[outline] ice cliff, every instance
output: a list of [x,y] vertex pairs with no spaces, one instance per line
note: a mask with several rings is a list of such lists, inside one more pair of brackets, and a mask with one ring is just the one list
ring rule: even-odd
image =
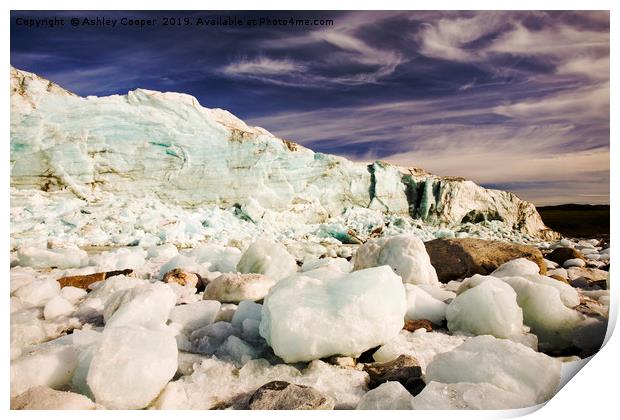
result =
[[311,205],[313,210],[307,212],[308,223],[323,223],[351,208],[366,208],[380,213],[412,218],[418,224],[454,230],[462,224],[493,223],[502,225],[505,229],[528,237],[543,239],[554,235],[544,225],[534,206],[511,193],[483,188],[468,180],[436,176],[417,169],[408,169],[377,161],[371,164],[353,162],[344,158],[315,152],[295,143],[278,138],[262,128],[249,126],[225,110],[203,108],[194,97],[184,94],[137,89],[124,95],[80,97],[34,74],[11,68],[11,117],[10,148],[12,196],[33,189],[94,203],[111,194],[119,200],[154,194],[164,203],[187,209],[197,209],[207,205],[248,210],[248,218],[252,219],[252,209],[282,211],[298,206]]

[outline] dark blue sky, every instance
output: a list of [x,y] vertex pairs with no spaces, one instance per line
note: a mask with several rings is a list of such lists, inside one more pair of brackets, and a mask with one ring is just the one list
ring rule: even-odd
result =
[[[224,108],[248,122],[319,151],[344,155],[355,160],[383,159],[406,166],[419,166],[437,174],[465,176],[483,184],[511,190],[538,204],[573,202],[607,203],[609,199],[609,15],[605,12],[154,12],[11,12],[11,65],[39,74],[80,95],[124,94],[134,88],[184,92],[197,97],[203,106]],[[233,27],[163,26],[164,17],[196,19],[230,15],[245,22],[254,18],[332,19],[333,25],[297,27],[288,26]],[[154,27],[72,27],[68,19],[75,18],[157,18]],[[17,24],[17,18],[47,18],[55,16],[65,18],[65,27],[28,28]]]

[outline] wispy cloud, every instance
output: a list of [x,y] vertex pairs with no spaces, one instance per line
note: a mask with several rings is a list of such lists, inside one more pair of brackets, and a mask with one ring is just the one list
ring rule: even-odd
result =
[[[502,93],[476,92],[443,99],[388,102],[369,106],[323,109],[319,111],[287,113],[252,120],[278,134],[316,148],[346,155],[354,160],[367,161],[381,159],[407,167],[421,167],[438,174],[463,176],[484,184],[500,183],[514,186],[513,190],[526,198],[544,204],[572,201],[593,202],[607,202],[609,192],[609,116],[608,87],[604,84],[593,90],[586,89],[549,95],[498,105],[502,100]],[[541,195],[541,182],[545,183],[545,194]]]
[[[322,88],[346,86],[358,86],[371,83],[377,83],[392,74],[403,60],[402,53],[388,48],[377,48],[370,45],[359,36],[367,26],[375,25],[382,20],[397,15],[393,13],[385,13],[369,19],[367,14],[351,13],[347,19],[341,19],[335,27],[313,30],[304,34],[275,40],[270,39],[260,42],[257,46],[259,58],[244,58],[236,60],[222,68],[222,72],[236,78],[246,78],[279,85]],[[268,59],[264,56],[286,52],[293,54],[303,49],[310,52],[295,60]]]
[[242,59],[228,65],[223,69],[224,73],[231,75],[242,75],[246,76],[263,75],[271,75],[288,74],[292,72],[303,71],[304,67],[290,60],[276,60],[264,57],[253,59]]
[[504,20],[509,14],[504,12],[477,13],[470,17],[441,18],[433,22],[426,22],[420,31],[415,35],[420,45],[420,53],[429,57],[458,61],[467,61],[478,60],[481,56],[475,48],[468,48],[469,44],[497,30],[504,24]]

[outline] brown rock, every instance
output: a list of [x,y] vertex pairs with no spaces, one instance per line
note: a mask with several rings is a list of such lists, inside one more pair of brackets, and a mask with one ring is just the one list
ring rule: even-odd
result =
[[102,281],[114,276],[121,275],[129,275],[134,271],[130,269],[125,269],[127,270],[122,270],[105,272],[101,272],[88,275],[70,276],[60,278],[58,281],[61,287],[71,286],[87,290],[89,285],[99,281]]
[[293,384],[283,381],[272,381],[258,388],[249,400],[249,408],[253,410],[332,410],[335,404],[333,399],[322,394],[318,391],[311,387]]
[[167,283],[176,283],[182,286],[188,285],[188,284],[192,287],[200,288],[202,284],[202,280],[200,276],[196,273],[188,272],[183,270],[179,268],[175,268],[167,272],[163,277],[163,281]]
[[411,393],[415,395],[423,389],[424,383],[421,378],[422,374],[421,368],[418,362],[414,357],[406,355],[400,355],[399,357],[389,362],[377,363],[370,363],[365,365],[363,369],[370,376],[369,388],[373,389],[388,381],[396,381],[400,383]]
[[203,295],[203,299],[208,300],[217,300],[221,302],[234,303],[238,303],[244,300],[260,301],[266,296],[270,289],[276,282],[264,274],[250,273],[224,273],[209,282]]
[[447,239],[436,239],[425,243],[426,249],[430,257],[431,263],[435,268],[440,281],[446,283],[452,280],[462,279],[477,274],[488,275],[504,263],[519,258],[526,258],[536,263],[540,268],[540,274],[546,274],[546,266],[541,252],[536,247],[507,242],[486,240],[473,238],[451,238]]
[[422,320],[405,320],[405,323],[403,329],[404,329],[411,332],[415,331],[421,328],[424,328],[427,332],[431,332],[433,330],[431,321],[424,319],[420,319]]
[[553,274],[549,276],[549,277],[567,284],[569,284],[568,280],[565,278],[557,274]]
[[[603,289],[607,289],[607,280],[609,276],[609,272],[594,268],[572,267],[567,270],[570,281],[573,287],[592,287],[597,286]],[[579,286],[575,286],[572,282],[578,282]]]
[[573,248],[565,247],[561,247],[563,248],[558,248],[554,250],[546,256],[547,259],[555,262],[561,266],[563,266],[563,264],[566,260],[578,258],[579,259],[586,260],[585,256],[578,250]]

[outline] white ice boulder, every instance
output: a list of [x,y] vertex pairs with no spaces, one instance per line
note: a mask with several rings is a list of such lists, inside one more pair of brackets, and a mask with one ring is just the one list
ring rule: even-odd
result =
[[297,266],[295,258],[290,254],[282,244],[277,243],[264,239],[258,239],[244,252],[237,265],[237,271],[244,273],[251,273],[264,274],[275,281],[277,281],[290,275],[297,271]]
[[30,282],[17,289],[13,294],[14,296],[19,298],[26,306],[42,306],[60,293],[60,286],[58,282],[51,278],[46,278],[44,279],[38,279]]
[[242,366],[251,360],[257,358],[259,352],[249,344],[243,340],[233,335],[229,335],[226,339],[219,347],[216,352],[215,355],[221,359],[226,360],[231,360],[239,366]]
[[180,325],[182,333],[190,333],[194,330],[213,323],[220,310],[221,304],[220,302],[212,300],[204,300],[199,302],[188,304],[175,306],[171,311],[169,317],[170,321]]
[[[570,345],[573,333],[585,317],[575,310],[568,308],[562,300],[562,296],[555,283],[562,283],[555,281],[553,285],[545,284],[539,281],[533,281],[525,277],[505,277],[500,279],[511,286],[517,295],[517,302],[523,311],[523,322],[531,328],[531,332],[538,337],[540,347],[548,349],[563,348]],[[475,275],[463,281],[458,291],[459,294],[482,283],[495,278],[490,276]]]
[[44,311],[43,310],[44,318],[47,320],[63,316],[68,316],[75,312],[76,308],[73,304],[63,297],[59,295],[57,295],[45,304]]
[[386,343],[396,336],[403,326],[406,309],[406,294],[401,279],[388,266],[383,266],[342,275],[341,277],[322,280],[301,274],[282,280],[273,287],[264,301],[260,329],[261,336],[266,339],[277,355],[287,362],[308,361],[333,355],[358,356],[367,349]]
[[213,354],[222,344],[228,337],[235,333],[239,334],[239,328],[234,327],[230,322],[218,321],[193,331],[189,337],[191,344],[193,353],[208,354]]
[[350,272],[352,268],[351,264],[344,258],[323,258],[319,259],[314,259],[304,262],[300,270],[301,272],[305,272],[313,270],[320,268],[325,267],[342,272]]
[[67,286],[62,288],[60,293],[63,298],[70,302],[74,304],[78,303],[80,300],[86,296],[88,292],[83,289],[71,286]]
[[176,339],[169,331],[144,329],[139,327],[115,327],[104,330],[101,344],[93,356],[88,373],[87,382],[97,402],[109,409],[140,409],[145,407],[158,396],[161,391],[172,378],[177,370],[177,359],[178,355]]
[[241,251],[237,248],[231,247],[226,247],[214,244],[204,245],[194,248],[190,254],[199,264],[210,263],[210,271],[216,271],[224,273],[236,271],[236,267],[242,255]]
[[376,388],[366,393],[360,400],[356,408],[358,410],[409,410],[414,408],[414,398],[399,382],[393,381],[389,381],[382,384]]
[[550,399],[555,393],[560,382],[561,361],[509,340],[499,339],[486,335],[470,338],[458,347],[451,351],[437,355],[426,369],[426,383],[433,381],[444,383],[488,383],[509,392],[519,394],[531,405],[542,403]]
[[19,265],[37,268],[43,268],[56,267],[61,269],[82,267],[88,264],[89,258],[86,252],[76,247],[72,248],[67,248],[51,249],[31,247],[23,247],[18,250]]
[[461,331],[479,335],[489,334],[499,338],[507,338],[523,331],[523,313],[517,302],[517,295],[510,285],[498,279],[492,278],[460,294],[447,306],[446,316],[449,331]]
[[457,296],[455,292],[447,289],[444,284],[436,285],[426,284],[416,285],[416,286],[425,291],[433,297],[438,300],[444,302],[449,299],[453,299]]
[[550,286],[554,288],[559,292],[561,301],[569,308],[574,308],[580,304],[580,299],[579,294],[576,289],[569,285],[565,283],[549,277],[541,275],[526,275],[521,277],[523,277],[535,283],[544,284]]
[[165,323],[169,318],[170,313],[176,302],[176,295],[168,285],[160,282],[141,285],[125,291],[118,295],[117,301],[109,303],[104,314],[106,328],[111,327],[130,326],[142,326],[148,328],[157,328]]
[[417,410],[501,410],[523,408],[533,405],[531,399],[514,392],[507,391],[489,383],[450,383],[448,384],[432,381],[425,386],[420,394],[413,398],[413,408]]
[[403,283],[422,284],[439,284],[435,268],[431,265],[430,258],[422,241],[412,234],[402,234],[388,238],[387,240],[368,241],[363,245],[358,248],[355,261],[355,269],[386,265],[390,266],[402,279]]
[[73,345],[77,353],[78,363],[71,381],[72,388],[80,393],[92,398],[92,393],[87,383],[87,377],[92,359],[99,347],[104,333],[96,331],[83,329],[85,330],[77,330],[72,333]]
[[15,271],[18,269],[11,269],[10,278],[10,293],[13,294],[17,290],[22,287],[36,280],[36,278],[32,273],[19,272]]
[[531,327],[531,332],[538,336],[540,349],[563,348],[570,345],[575,330],[583,321],[585,317],[574,309],[570,309],[564,304],[560,291],[554,286],[533,281],[520,277],[509,277],[503,279],[516,291],[518,304],[523,310],[525,324]]
[[236,327],[241,328],[243,323],[246,319],[252,319],[260,321],[261,320],[262,310],[263,306],[254,302],[249,300],[244,301],[240,302],[231,320],[232,325]]
[[203,295],[204,299],[210,299],[228,303],[237,303],[244,300],[251,300],[255,301],[263,299],[276,282],[268,276],[261,274],[250,273],[246,274],[236,273],[225,273],[209,282]]
[[426,319],[439,326],[446,316],[446,309],[448,305],[442,301],[437,299],[420,287],[412,284],[405,284],[405,287],[407,299],[407,309],[405,319],[410,320],[415,320]]
[[530,275],[538,275],[540,270],[539,266],[534,262],[525,258],[519,258],[507,262],[501,265],[494,271],[490,275],[494,277],[505,277]]
[[379,253],[378,262],[379,265],[389,265],[402,279],[403,283],[424,284],[439,284],[435,268],[431,265],[430,258],[422,241],[414,235],[406,234],[391,237],[384,245]]
[[77,354],[72,345],[50,345],[26,354],[11,362],[10,369],[10,390],[11,398],[21,394],[30,388],[37,386],[47,386],[56,389],[62,387],[71,381],[72,376],[77,366]]

